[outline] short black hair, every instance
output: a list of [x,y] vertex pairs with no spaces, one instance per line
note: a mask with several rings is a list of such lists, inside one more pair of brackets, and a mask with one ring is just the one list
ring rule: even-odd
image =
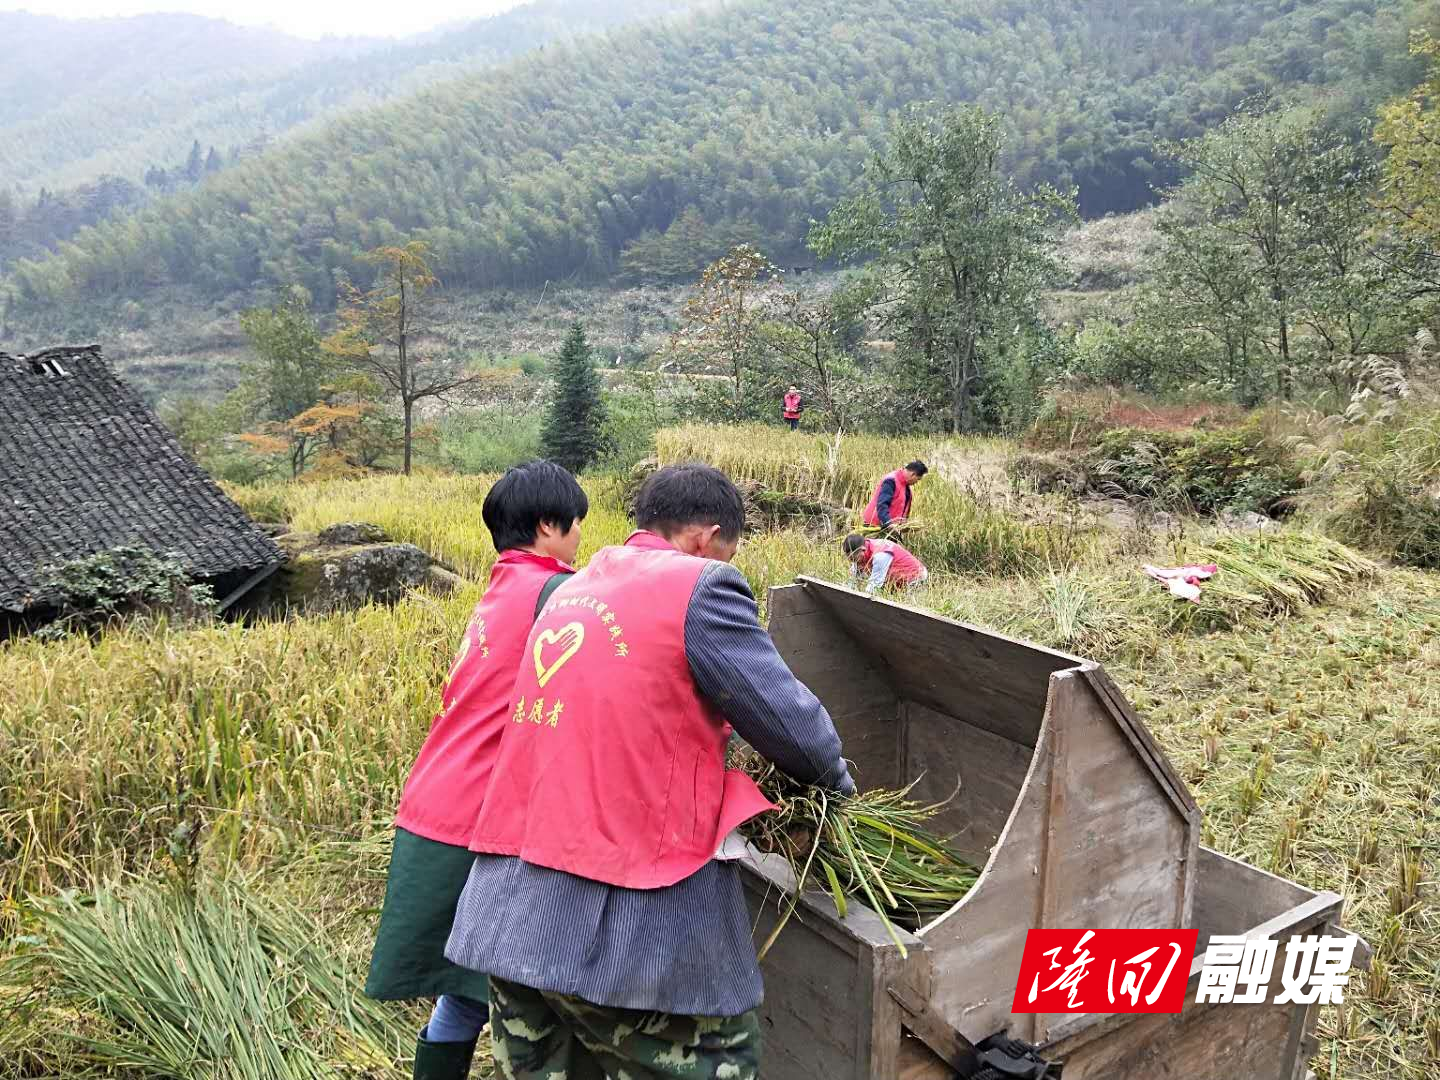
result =
[[496,552],[534,545],[542,522],[566,530],[589,513],[588,498],[575,477],[563,467],[547,460],[535,460],[507,470],[486,495],[482,508],[482,519],[490,532]]
[[906,469],[914,473],[918,476],[923,476],[927,474],[929,470],[924,462],[917,460],[907,464]]
[[855,533],[851,533],[845,537],[842,543],[843,550],[846,555],[850,555],[861,549],[864,545],[865,539],[862,535]]
[[637,527],[666,535],[689,525],[719,525],[721,536],[728,540],[738,540],[743,530],[746,515],[743,499],[733,482],[721,471],[709,465],[692,463],[664,467],[657,471],[645,482],[636,498],[635,515]]

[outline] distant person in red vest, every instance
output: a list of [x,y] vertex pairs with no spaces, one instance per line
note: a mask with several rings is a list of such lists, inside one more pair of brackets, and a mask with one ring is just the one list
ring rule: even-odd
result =
[[797,429],[803,409],[803,402],[800,394],[796,386],[791,385],[784,396],[783,401],[783,417],[793,431]]
[[922,462],[917,460],[885,477],[878,483],[870,501],[862,515],[862,521],[866,525],[888,531],[905,522],[911,513],[914,488],[928,472],[928,467]]
[[487,589],[471,616],[441,696],[442,709],[434,719],[405,785],[398,810],[385,897],[365,993],[378,1000],[439,999],[417,1042],[413,1076],[439,1080],[460,1080],[467,1076],[478,1037],[489,1017],[487,977],[448,961],[444,954],[457,903],[474,859],[468,843],[510,719],[511,690],[541,598],[570,576],[589,502],[570,472],[545,460],[509,469],[487,494],[480,511],[498,554]]
[[602,1076],[658,1080],[725,1077],[754,1080],[759,1069],[761,978],[737,859],[746,851],[736,827],[772,807],[745,773],[726,769],[725,753],[732,729],[794,779],[845,793],[854,791],[832,720],[820,702],[790,671],[759,622],[755,599],[743,575],[731,565],[745,519],[742,497],[724,474],[706,465],[680,465],[659,470],[645,483],[636,500],[637,531],[621,546],[606,547],[555,592],[534,625],[515,684],[512,717],[471,841],[476,857],[445,954],[459,964],[489,973],[495,1066],[506,1080],[574,1080]]
[[850,534],[843,542],[844,553],[852,565],[852,574],[869,576],[866,591],[872,594],[883,587],[908,588],[923,584],[928,578],[928,570],[919,559],[898,543],[881,539],[867,538],[857,534]]

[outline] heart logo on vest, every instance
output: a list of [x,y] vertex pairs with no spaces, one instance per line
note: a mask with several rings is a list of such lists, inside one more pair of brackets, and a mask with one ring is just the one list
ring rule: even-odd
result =
[[[545,629],[537,637],[533,652],[536,673],[539,687],[544,688],[548,682],[569,659],[573,657],[583,644],[585,633],[583,625],[577,622],[571,622],[557,630]],[[558,645],[561,649],[560,655],[547,666],[541,654],[548,645]]]

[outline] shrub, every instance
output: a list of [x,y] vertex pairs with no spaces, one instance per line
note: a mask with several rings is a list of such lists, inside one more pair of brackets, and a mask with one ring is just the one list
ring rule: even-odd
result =
[[59,636],[79,629],[97,629],[120,617],[167,614],[185,622],[208,621],[218,608],[209,586],[190,584],[190,573],[176,555],[161,555],[144,547],[122,546],[61,564],[49,570],[40,590],[58,612],[57,619],[42,631],[46,636]]
[[1256,511],[1278,517],[1301,487],[1299,471],[1280,447],[1266,440],[1257,428],[1250,426],[1191,435],[1121,428],[1104,433],[1086,461],[1099,488],[1108,493],[1153,501],[1161,505],[1210,513],[1225,511]]

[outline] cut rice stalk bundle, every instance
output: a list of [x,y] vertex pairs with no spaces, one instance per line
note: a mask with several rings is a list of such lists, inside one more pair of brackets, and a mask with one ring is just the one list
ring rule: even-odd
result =
[[1261,614],[1290,615],[1339,591],[1348,583],[1373,576],[1378,569],[1374,563],[1342,544],[1312,532],[1285,530],[1270,535],[1228,536],[1208,546],[1189,549],[1183,553],[1187,561],[1216,564],[1220,572],[1205,585],[1201,603]]
[[843,918],[851,899],[860,899],[878,914],[903,956],[907,952],[895,927],[914,930],[949,910],[969,892],[980,873],[949,848],[947,841],[923,827],[946,803],[922,804],[908,798],[914,783],[901,790],[875,789],[847,797],[795,782],[754,752],[746,751],[732,757],[732,766],[744,769],[779,810],[752,819],[742,828],[748,840],[759,852],[780,854],[787,860],[795,878],[795,891],[773,931],[758,952],[762,960],[797,907],[800,895],[812,886],[829,892]]

